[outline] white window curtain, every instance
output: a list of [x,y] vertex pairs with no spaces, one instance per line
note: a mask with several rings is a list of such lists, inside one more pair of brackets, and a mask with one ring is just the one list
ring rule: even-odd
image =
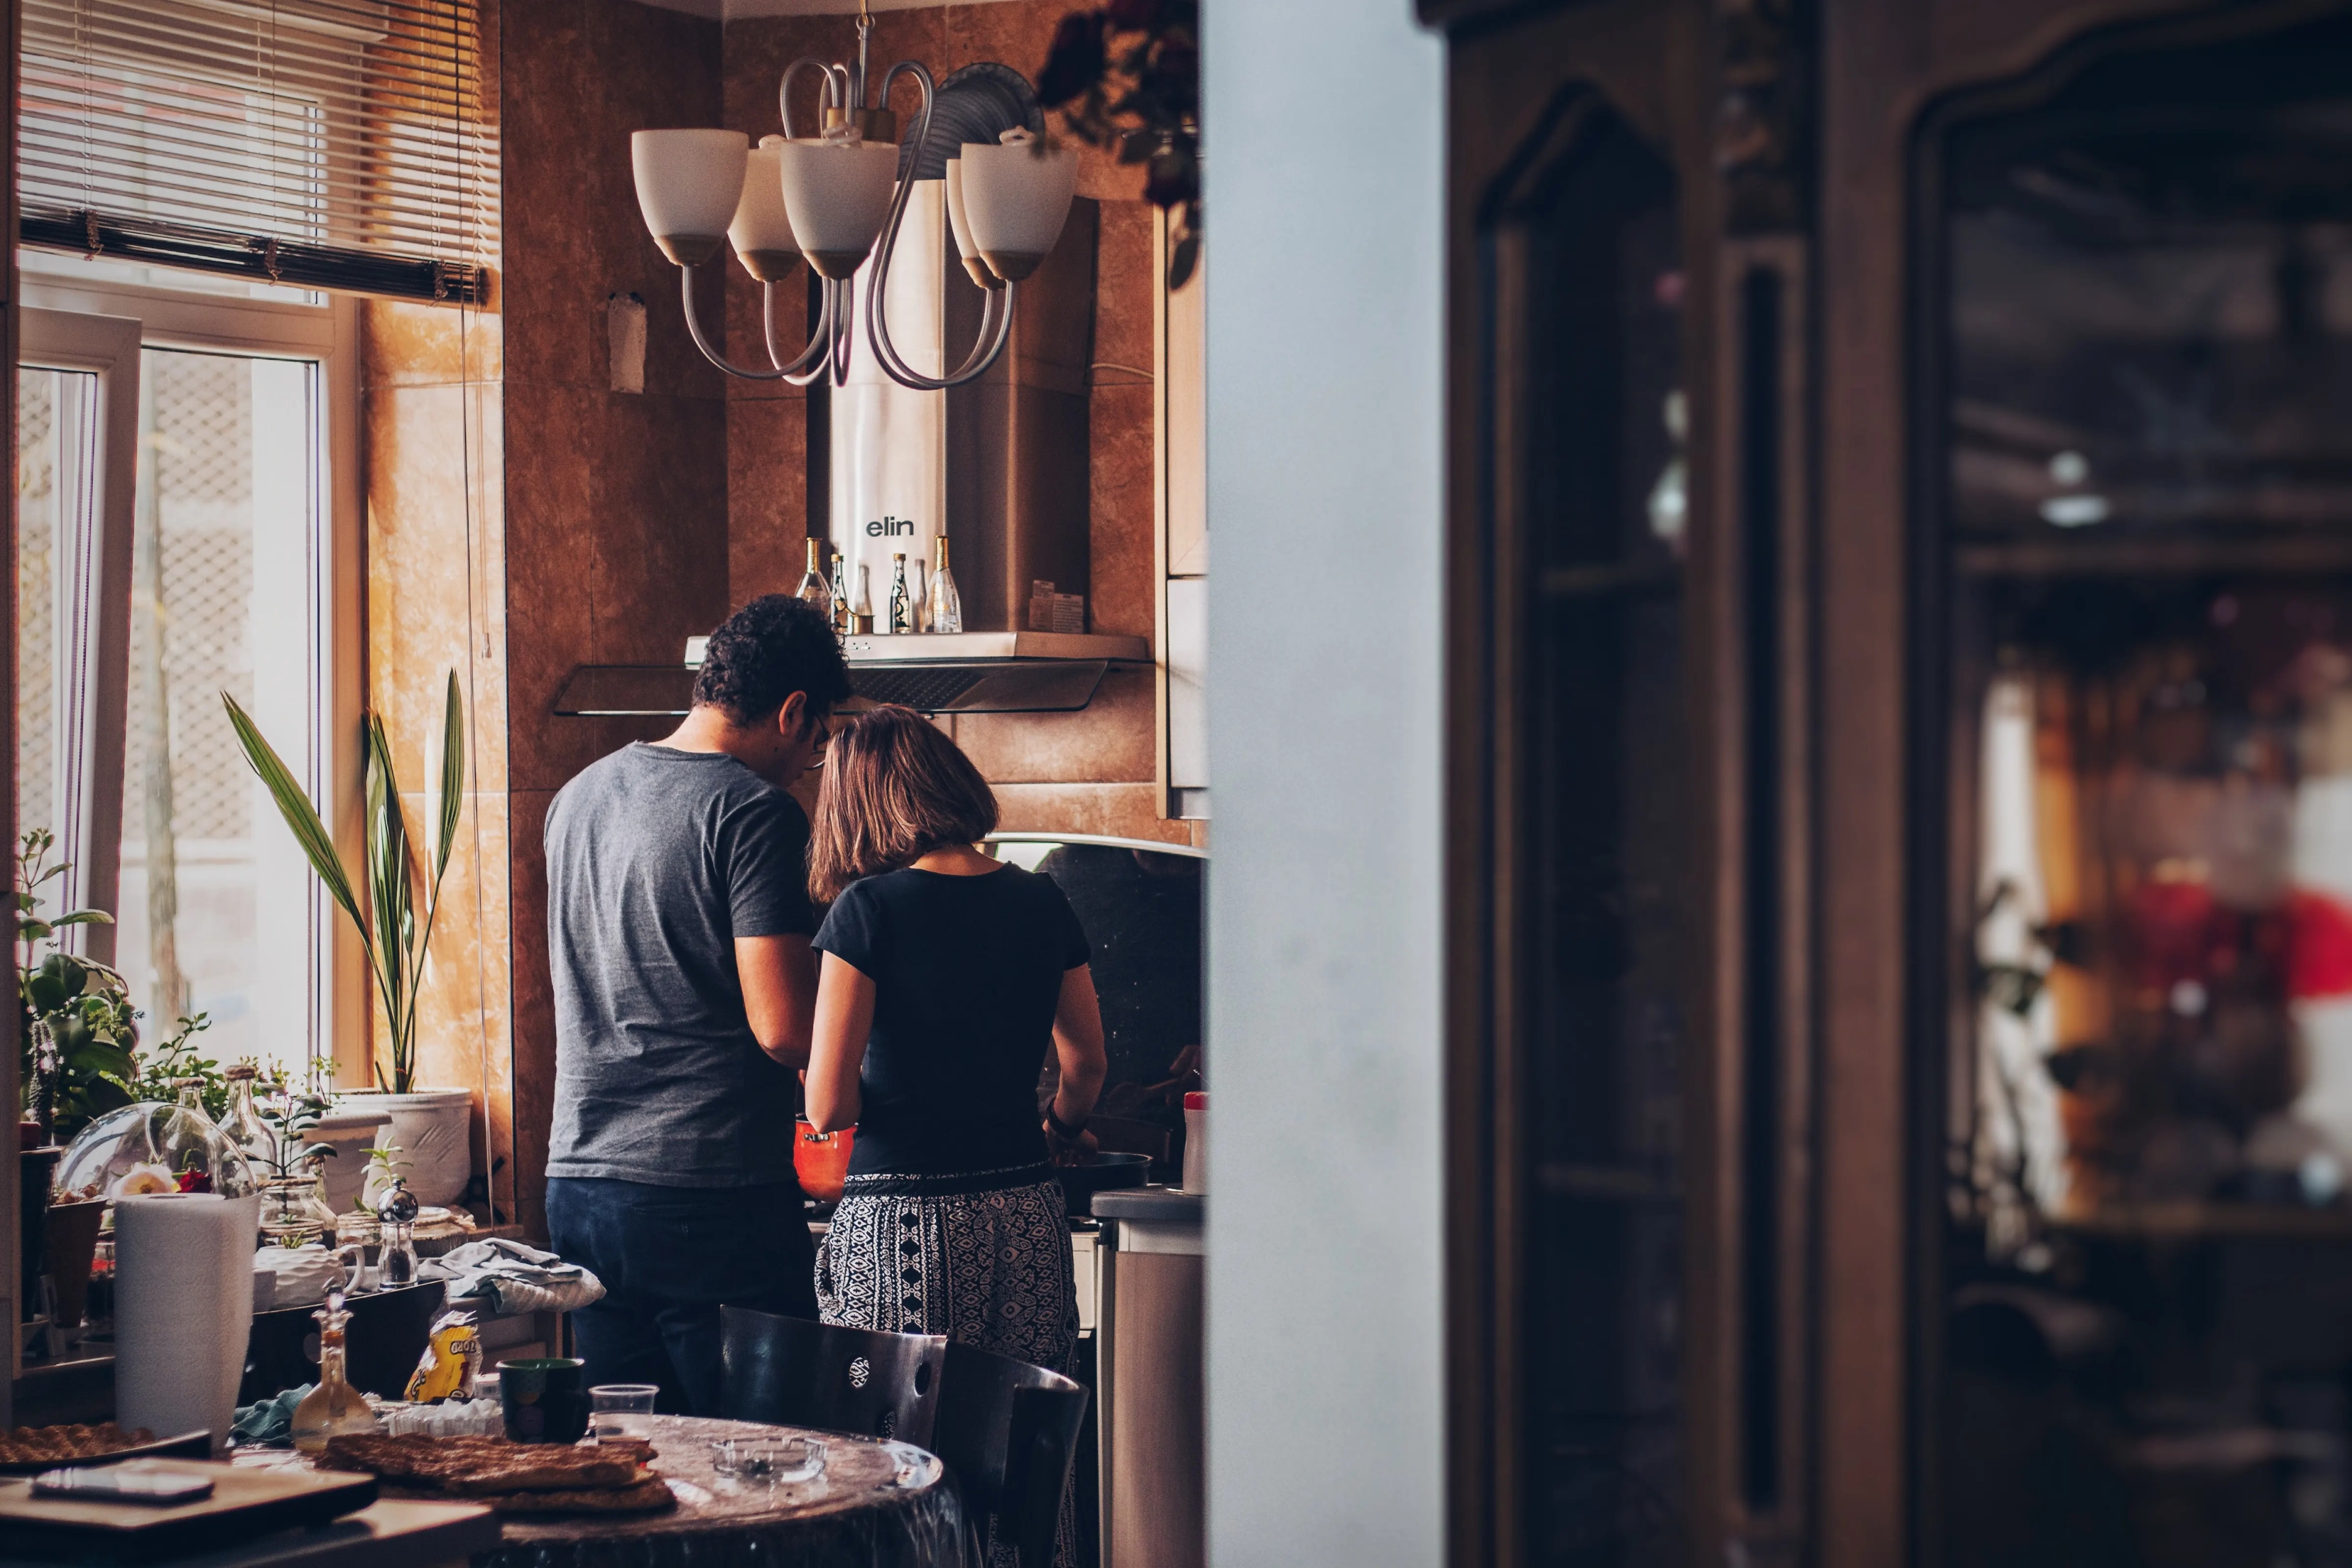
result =
[[478,0],[26,0],[24,11],[20,184],[24,243],[319,288],[480,303],[498,248],[495,126],[483,103],[483,42]]

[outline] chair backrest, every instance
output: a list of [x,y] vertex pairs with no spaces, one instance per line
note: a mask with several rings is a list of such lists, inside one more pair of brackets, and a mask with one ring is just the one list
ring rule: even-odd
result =
[[948,1343],[944,1338],[867,1331],[722,1305],[723,1415],[730,1418],[811,1427],[866,1436],[892,1437],[927,1449],[931,1444]]
[[1066,1376],[1029,1363],[963,1344],[949,1345],[933,1448],[957,1479],[968,1518],[977,1526],[989,1515],[997,1520],[996,1539],[1014,1544],[1022,1568],[1052,1568],[1057,1520],[1087,1405],[1087,1389]]

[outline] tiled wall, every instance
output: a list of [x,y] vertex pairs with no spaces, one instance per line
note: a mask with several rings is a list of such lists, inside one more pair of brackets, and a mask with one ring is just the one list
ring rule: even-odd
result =
[[[668,662],[736,604],[798,583],[809,517],[808,402],[793,387],[728,381],[698,359],[683,323],[676,271],[645,236],[631,184],[627,133],[648,127],[727,124],[758,135],[776,128],[775,81],[800,53],[845,58],[856,37],[845,16],[717,23],[629,0],[509,0],[498,20],[503,245],[496,314],[371,304],[367,316],[371,699],[385,708],[411,789],[425,789],[443,669],[459,667],[475,712],[475,778],[424,1031],[429,1077],[488,1085],[502,1198],[512,1180],[520,1218],[540,1230],[554,1062],[541,832],[552,795],[585,764],[630,740],[658,736],[667,721],[559,719],[551,710],[562,680],[579,664]],[[1151,213],[1137,199],[1139,174],[1088,152],[1078,189],[1102,203],[1091,416],[1092,620],[1095,629],[1150,637],[1154,629]],[[1117,672],[1082,714],[965,717],[953,731],[997,787],[1007,826],[1189,840],[1192,829],[1158,817],[1153,682],[1149,672]],[[989,58],[1034,75],[1066,0],[1003,0],[877,15],[875,60],[921,58],[939,75]],[[631,292],[648,308],[644,392],[611,391],[606,301]],[[757,288],[733,265],[700,296],[740,359],[758,353]],[[789,340],[805,316],[804,273],[781,290]]]
[[[1155,613],[1152,341],[1152,213],[1139,199],[1140,171],[1086,149],[1077,192],[1101,202],[1090,419],[1091,571],[1089,610],[1092,630],[1152,637]],[[1006,828],[1083,831],[1191,842],[1191,825],[1160,821],[1156,786],[1155,695],[1149,672],[1115,673],[1091,708],[1076,714],[969,716],[950,721],[950,729],[997,788]],[[772,383],[731,383],[728,388],[729,563],[732,602],[797,585],[809,534],[808,400],[799,390]],[[871,59],[877,74],[901,58],[921,59],[938,79],[973,61],[1000,61],[1035,79],[1055,25],[1075,0],[997,0],[876,13]],[[734,21],[725,28],[725,124],[760,135],[779,131],[776,83],[793,58],[854,59],[854,19],[835,15]],[[760,338],[758,284],[734,266],[728,268],[730,346],[739,359],[755,357]],[[804,268],[779,289],[779,317],[796,346],[806,310]],[[900,85],[901,129],[911,121],[914,92]]]

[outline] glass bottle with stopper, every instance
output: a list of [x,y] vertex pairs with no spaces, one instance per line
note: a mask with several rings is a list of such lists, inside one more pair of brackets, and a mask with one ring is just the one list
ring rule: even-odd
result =
[[908,633],[913,630],[913,607],[907,578],[907,559],[904,552],[895,552],[893,558],[893,575],[888,602],[888,631],[892,634]]
[[226,1068],[222,1077],[229,1086],[229,1104],[220,1130],[246,1154],[248,1162],[274,1167],[278,1157],[277,1138],[254,1107],[254,1094],[258,1070],[253,1062],[242,1062]]
[[934,561],[927,588],[925,621],[926,630],[934,633],[959,633],[962,631],[960,595],[949,563],[949,541],[944,534],[935,540]]
[[804,574],[797,591],[797,596],[816,609],[831,622],[834,616],[834,593],[823,568],[824,542],[814,538],[807,541]]
[[298,1451],[314,1455],[323,1451],[329,1439],[337,1436],[373,1434],[377,1429],[377,1418],[362,1394],[348,1382],[345,1332],[351,1315],[344,1308],[344,1293],[339,1289],[331,1290],[322,1308],[311,1315],[320,1325],[320,1378],[318,1384],[297,1405],[290,1423],[291,1441]]

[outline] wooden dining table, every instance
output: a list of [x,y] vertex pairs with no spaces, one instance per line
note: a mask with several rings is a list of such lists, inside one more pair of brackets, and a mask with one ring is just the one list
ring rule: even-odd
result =
[[[472,1555],[473,1568],[924,1568],[960,1563],[960,1512],[940,1460],[926,1451],[898,1443],[730,1420],[659,1415],[651,1418],[652,1468],[668,1482],[677,1506],[659,1514],[594,1514],[506,1518],[498,1546]],[[722,1437],[814,1437],[826,1447],[824,1472],[809,1481],[779,1485],[721,1475],[713,1461],[712,1444]],[[283,1450],[236,1454],[242,1464],[307,1465],[308,1460]]]

